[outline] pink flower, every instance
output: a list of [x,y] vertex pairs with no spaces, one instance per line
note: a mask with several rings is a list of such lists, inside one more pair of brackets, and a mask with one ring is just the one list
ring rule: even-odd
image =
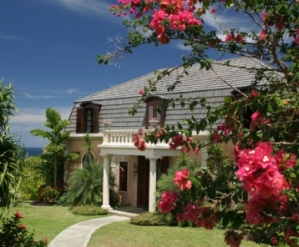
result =
[[237,158],[237,162],[238,170],[236,174],[239,180],[243,182],[243,186],[248,193],[252,196],[259,195],[266,199],[272,196],[277,197],[281,191],[289,187],[289,186],[285,179],[284,175],[279,172],[280,166],[275,156],[272,154],[273,148],[270,142],[259,142],[257,146],[253,149],[246,149],[240,150]]
[[267,30],[265,29],[263,29],[259,37],[260,40],[265,40],[267,35]]
[[235,40],[237,43],[241,43],[245,40],[243,40],[243,36],[240,34],[238,34],[235,39]]
[[211,15],[212,14],[218,11],[214,8],[213,8],[211,9],[210,10]]
[[140,89],[138,93],[141,95],[144,93],[144,90]]
[[259,111],[255,111],[251,116],[251,119],[254,121],[259,121],[261,118],[261,113]]
[[225,243],[231,247],[239,247],[243,238],[243,236],[239,234],[234,232],[235,231],[230,231],[225,233]]
[[20,218],[19,219],[23,218],[23,216],[20,212],[16,212],[15,214],[16,218]]
[[251,96],[254,98],[257,98],[259,94],[258,91],[254,90],[251,92]]
[[228,42],[232,42],[233,41],[235,37],[234,34],[229,34],[225,37],[225,41]]
[[272,237],[271,239],[271,243],[274,247],[275,246],[278,244],[278,240],[274,237]]
[[212,140],[218,143],[221,143],[222,142],[222,138],[218,133],[214,131],[214,133],[212,135]]
[[170,149],[174,150],[182,144],[183,140],[183,135],[179,134],[177,134],[177,135],[173,137],[171,142],[169,143]]
[[164,191],[162,195],[161,200],[158,205],[158,207],[162,213],[167,213],[171,212],[172,208],[173,210],[175,206],[175,202],[177,199],[177,192],[175,191]]
[[26,226],[25,225],[21,223],[19,226],[21,229],[26,229]]
[[175,174],[174,183],[177,184],[180,190],[191,189],[192,185],[191,179],[190,181],[189,179],[188,181],[189,171],[187,168],[181,171],[177,171]]

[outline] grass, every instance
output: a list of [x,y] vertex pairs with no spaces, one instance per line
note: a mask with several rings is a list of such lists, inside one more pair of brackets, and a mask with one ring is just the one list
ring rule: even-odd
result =
[[[183,247],[228,247],[224,242],[223,231],[217,229],[210,231],[200,228],[194,228],[188,227],[184,228],[176,227],[139,226],[130,224],[128,220],[122,222],[112,223],[102,227],[95,231],[90,240],[88,247],[153,247],[174,247],[178,246]],[[82,221],[97,218],[99,216],[90,216],[74,215],[67,207],[57,206],[33,206],[27,203],[23,203],[15,207],[11,208],[9,214],[14,214],[17,210],[24,215],[22,221],[30,232],[34,232],[35,239],[39,240],[47,238],[51,241],[58,234],[69,226]],[[258,247],[255,243],[244,241],[241,247]]]
[[[127,221],[114,223],[102,227],[95,231],[90,240],[87,247],[128,247],[126,246],[135,247],[178,247],[176,246],[185,247],[229,247],[224,242],[223,231],[215,229],[211,231],[200,228],[195,228],[187,227],[183,228],[179,227],[169,227],[147,226],[149,227],[133,225]],[[244,241],[243,240],[242,247],[255,247],[260,246],[252,242]]]
[[[28,203],[22,203],[17,206],[10,208],[9,213],[10,215],[16,213],[18,210],[23,216],[22,223],[24,223],[29,231],[34,233],[35,239],[40,240],[47,238],[51,241],[57,235],[62,231],[68,227],[81,221],[102,217],[104,216],[89,216],[75,215],[70,211],[68,207],[56,206],[34,206]],[[6,211],[3,217],[7,216]]]

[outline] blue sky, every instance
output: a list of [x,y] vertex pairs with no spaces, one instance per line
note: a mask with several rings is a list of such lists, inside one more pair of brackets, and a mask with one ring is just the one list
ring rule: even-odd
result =
[[[0,78],[4,79],[5,84],[14,82],[15,102],[19,110],[18,114],[11,119],[11,132],[20,137],[23,144],[27,147],[43,147],[47,142],[43,138],[30,136],[30,130],[43,127],[45,120],[45,111],[49,106],[59,111],[63,119],[68,119],[74,101],[94,93],[158,69],[178,65],[183,54],[187,52],[179,42],[157,48],[153,46],[141,47],[136,50],[133,55],[128,56],[116,65],[105,66],[97,64],[96,58],[98,54],[103,54],[113,50],[113,44],[108,42],[108,38],[119,36],[126,37],[127,31],[122,24],[123,19],[113,16],[109,11],[110,4],[115,4],[117,0],[4,0],[0,0]],[[211,27],[218,28],[212,17],[208,17],[207,21]],[[225,24],[229,24],[226,19]],[[245,22],[243,26],[248,26]]]

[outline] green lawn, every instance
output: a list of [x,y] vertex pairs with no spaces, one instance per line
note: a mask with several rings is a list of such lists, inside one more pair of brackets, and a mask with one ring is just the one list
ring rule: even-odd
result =
[[[178,246],[183,247],[226,247],[223,236],[224,231],[216,230],[209,231],[201,228],[157,227],[152,226],[148,227],[132,225],[127,221],[108,224],[100,228],[93,234],[89,243],[88,247],[161,247],[174,247]],[[95,216],[82,216],[74,215],[67,207],[55,206],[34,206],[24,203],[12,208],[9,213],[13,214],[18,211],[23,214],[22,222],[26,225],[28,230],[34,233],[37,240],[47,238],[51,241],[54,237],[69,226],[78,222],[99,217]],[[242,247],[258,247],[255,243],[243,241]]]
[[[175,227],[138,226],[130,224],[128,221],[123,222],[113,223],[100,228],[93,234],[87,247],[179,247],[229,247],[224,242],[223,231],[215,229],[211,231],[201,228],[197,228],[185,227],[187,228]],[[258,245],[252,242],[243,241],[242,247],[257,247]]]
[[[22,213],[23,217],[22,221],[30,232],[34,232],[35,239],[39,240],[47,238],[51,241],[57,235],[62,231],[68,227],[78,222],[95,218],[104,217],[102,216],[86,216],[74,215],[67,207],[57,206],[33,206],[27,203],[22,203],[15,207],[10,208],[9,213],[12,214],[16,213],[18,211]],[[3,216],[7,216],[6,212]]]

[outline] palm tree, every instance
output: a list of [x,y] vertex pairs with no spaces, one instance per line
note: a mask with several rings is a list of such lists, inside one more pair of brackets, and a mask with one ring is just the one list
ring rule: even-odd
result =
[[[46,111],[46,121],[44,125],[50,129],[50,131],[46,131],[41,129],[33,129],[30,133],[34,136],[39,136],[43,138],[48,139],[49,143],[44,147],[44,153],[41,157],[46,161],[44,168],[47,175],[46,180],[47,185],[57,186],[57,181],[58,169],[63,167],[64,163],[69,160],[73,160],[78,158],[78,154],[72,153],[65,155],[65,151],[67,147],[67,141],[70,135],[70,131],[65,131],[65,128],[72,122],[69,120],[62,120],[60,114],[55,110],[49,107]],[[63,174],[65,172],[60,170],[60,174]],[[64,182],[63,180],[59,182]]]
[[[67,191],[67,195],[70,199],[72,206],[85,205],[96,205],[100,206],[102,204],[102,200],[103,192],[102,194],[103,180],[103,165],[96,161],[92,163],[86,162],[83,168],[78,168],[72,172],[68,181],[69,185]],[[118,202],[118,197],[117,193],[113,189],[114,185],[114,176],[110,171],[109,183],[110,181],[110,197],[111,199],[110,204],[112,207],[117,206]]]

